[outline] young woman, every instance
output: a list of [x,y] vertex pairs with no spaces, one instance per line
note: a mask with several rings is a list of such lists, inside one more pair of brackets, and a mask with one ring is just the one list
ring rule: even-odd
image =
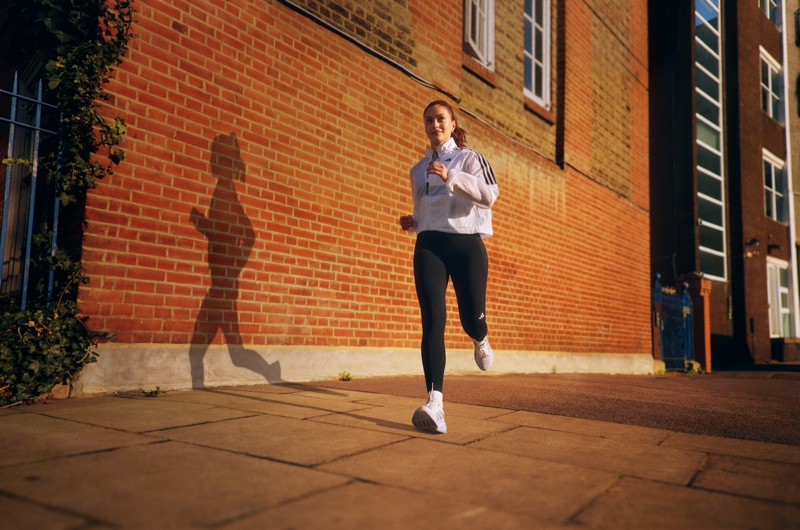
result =
[[418,429],[446,433],[442,399],[442,391],[446,360],[444,332],[446,317],[445,295],[449,279],[453,281],[462,328],[473,340],[475,362],[481,370],[488,370],[493,362],[493,352],[487,340],[486,307],[486,289],[488,273],[488,259],[482,238],[492,236],[491,208],[498,195],[498,187],[490,165],[482,155],[466,146],[466,132],[458,126],[452,107],[446,101],[433,101],[425,109],[423,115],[425,132],[430,144],[424,157],[410,170],[410,175],[414,212],[398,219],[403,230],[417,232],[414,256],[414,276],[421,313],[422,331],[421,354],[429,401],[413,413],[412,422]]

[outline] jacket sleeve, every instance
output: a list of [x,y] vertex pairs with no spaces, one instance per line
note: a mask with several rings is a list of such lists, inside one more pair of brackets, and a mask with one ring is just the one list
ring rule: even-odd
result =
[[409,174],[409,182],[413,204],[413,211],[412,216],[413,224],[411,228],[405,231],[411,233],[416,232],[418,217],[418,200],[416,195],[414,171],[413,167]]
[[470,150],[465,161],[458,170],[454,169],[448,171],[448,178],[445,184],[450,191],[454,195],[470,201],[480,207],[491,208],[500,193],[497,185],[493,171],[488,161],[477,151]]

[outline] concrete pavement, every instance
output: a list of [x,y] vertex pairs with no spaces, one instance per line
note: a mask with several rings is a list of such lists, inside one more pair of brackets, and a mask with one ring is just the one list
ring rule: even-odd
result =
[[[800,446],[800,364],[780,364],[745,370],[717,371],[711,374],[691,375],[671,372],[665,375],[645,375],[585,373],[547,373],[513,374],[478,373],[446,377],[444,383],[444,402],[467,404],[595,420],[688,433]],[[425,387],[424,378],[421,374],[414,376],[357,378],[347,382],[332,380],[315,383],[333,389],[348,389],[420,399]]]
[[445,401],[448,435],[417,432],[410,424],[411,413],[423,400],[392,393],[354,390],[340,382],[336,385],[292,384],[171,392],[150,398],[141,394],[80,398],[0,410],[0,526],[7,529],[38,528],[405,528],[419,526],[449,528],[800,528],[800,446],[690,433],[511,408]]

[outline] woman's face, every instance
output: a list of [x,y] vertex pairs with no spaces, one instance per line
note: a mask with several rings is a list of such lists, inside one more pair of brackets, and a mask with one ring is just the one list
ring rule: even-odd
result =
[[434,105],[426,110],[424,114],[424,121],[425,131],[430,141],[431,148],[435,148],[449,140],[456,125],[456,123],[452,118],[448,109],[441,105]]

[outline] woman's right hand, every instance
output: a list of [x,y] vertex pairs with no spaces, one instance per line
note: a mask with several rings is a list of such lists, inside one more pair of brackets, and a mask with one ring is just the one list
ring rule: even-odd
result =
[[414,220],[412,215],[405,215],[399,217],[399,223],[401,227],[404,231],[408,231],[414,228]]

